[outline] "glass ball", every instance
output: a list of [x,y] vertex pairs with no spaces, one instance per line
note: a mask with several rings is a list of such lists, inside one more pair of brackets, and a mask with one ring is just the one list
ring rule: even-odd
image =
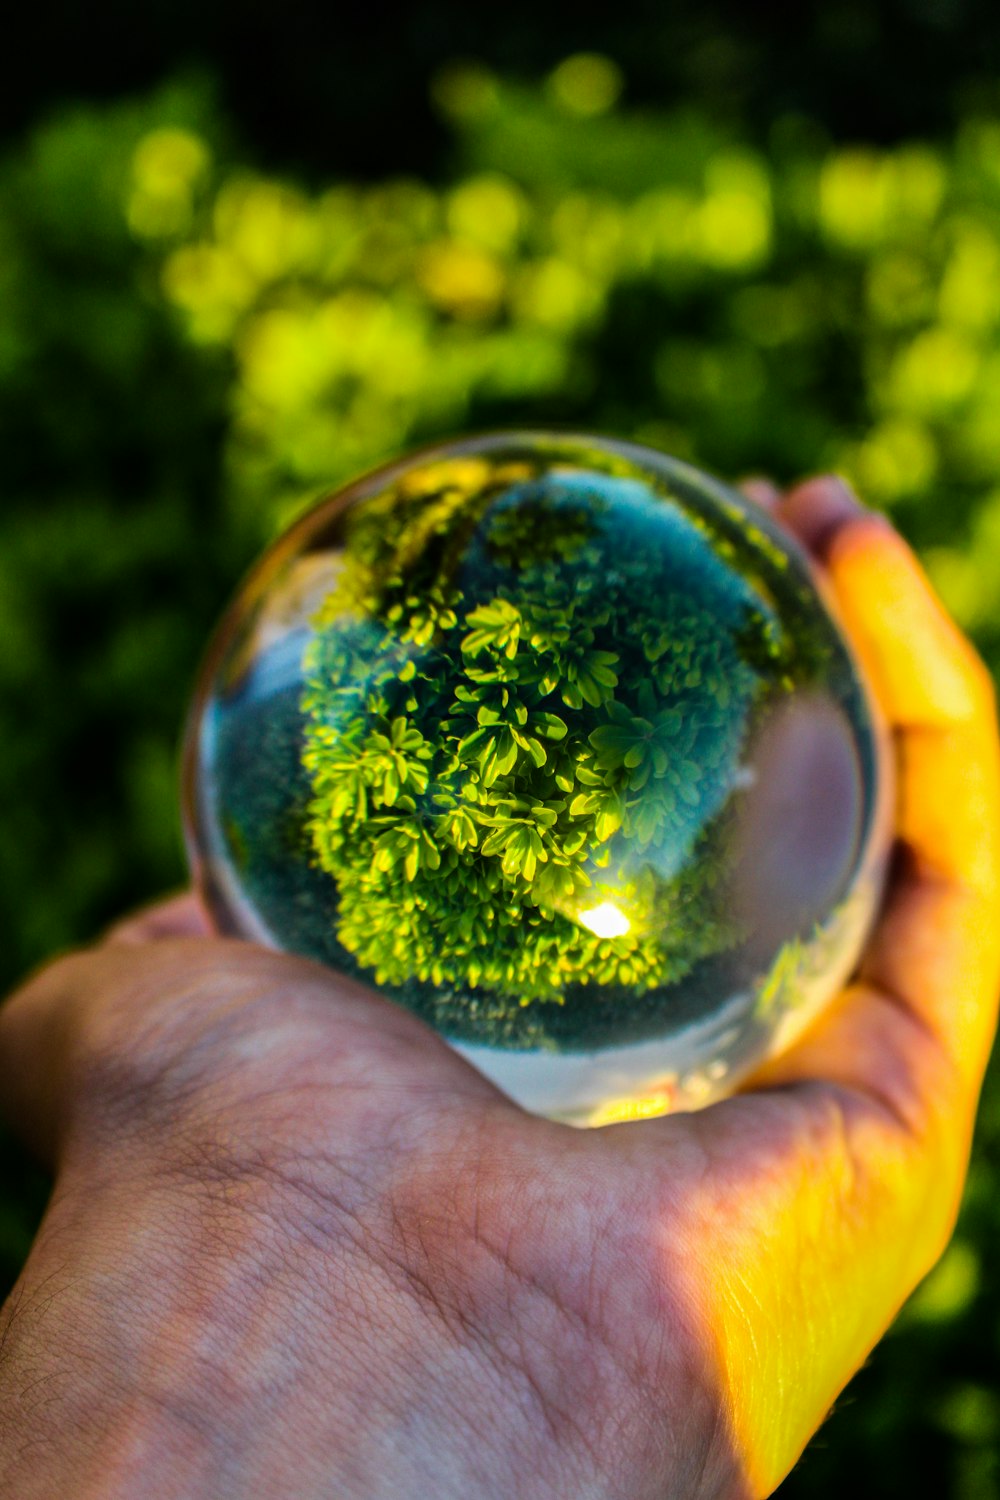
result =
[[193,872],[220,929],[319,960],[411,1008],[525,1108],[575,1123],[600,1123],[708,1104],[797,1036],[850,975],[879,900],[890,838],[891,774],[884,729],[821,579],[800,547],[749,500],[707,475],[650,449],[599,437],[509,433],[452,442],[378,470],[313,508],[268,550],[237,596],[208,654],[190,718],[185,757],[185,817]]

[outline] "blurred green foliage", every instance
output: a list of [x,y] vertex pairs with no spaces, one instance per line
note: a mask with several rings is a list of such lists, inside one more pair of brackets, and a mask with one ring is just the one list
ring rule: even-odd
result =
[[[175,747],[199,650],[225,598],[260,545],[321,490],[417,442],[469,429],[518,424],[602,430],[651,443],[730,477],[766,471],[782,482],[809,470],[836,467],[896,518],[993,667],[1000,665],[1000,118],[970,116],[944,141],[843,147],[803,115],[778,116],[766,137],[720,126],[694,110],[623,109],[615,64],[590,56],[568,60],[536,86],[510,83],[471,63],[439,74],[432,97],[455,146],[449,180],[337,181],[310,191],[235,161],[209,93],[187,84],[140,102],[64,115],[36,131],[0,166],[0,714],[0,898],[10,918],[3,956],[7,981],[57,949],[88,938],[119,910],[184,879],[176,812]],[[988,1081],[958,1238],[820,1433],[783,1493],[839,1496],[848,1485],[984,1500],[1000,1495],[1000,1080]],[[0,1277],[14,1276],[45,1187],[10,1144],[3,1142]]]

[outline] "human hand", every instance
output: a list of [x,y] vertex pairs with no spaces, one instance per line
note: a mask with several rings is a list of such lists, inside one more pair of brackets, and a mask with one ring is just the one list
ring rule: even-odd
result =
[[1000,983],[1000,771],[992,687],[982,665],[937,604],[907,549],[884,521],[854,508],[833,481],[814,480],[786,497],[756,491],[814,549],[890,723],[898,755],[897,855],[881,919],[851,985],[792,1050],[763,1069],[735,1096],[699,1113],[581,1132],[523,1114],[408,1013],[312,963],[211,936],[195,902],[185,898],[118,928],[104,945],[46,968],[0,1011],[0,1066],[6,1111],[56,1166],[55,1195],[20,1283],[0,1318],[0,1491],[14,1500],[321,1497],[628,1497],[755,1497],[770,1494],[949,1236],[959,1199]]

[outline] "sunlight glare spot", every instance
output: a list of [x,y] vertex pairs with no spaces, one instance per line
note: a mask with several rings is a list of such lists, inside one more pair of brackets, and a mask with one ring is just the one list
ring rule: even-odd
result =
[[579,921],[600,938],[612,938],[625,935],[630,929],[631,923],[624,913],[612,903],[605,901],[594,907],[578,914]]

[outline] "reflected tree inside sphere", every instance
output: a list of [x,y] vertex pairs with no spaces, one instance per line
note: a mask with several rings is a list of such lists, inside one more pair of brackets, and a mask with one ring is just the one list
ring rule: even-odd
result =
[[266,556],[225,621],[203,678],[188,746],[189,815],[196,870],[222,926],[318,958],[377,986],[417,1011],[529,1107],[581,1121],[705,1102],[797,1031],[844,978],[871,913],[884,854],[885,780],[876,725],[855,665],[796,548],[734,492],[658,453],[604,440],[511,434],[454,443],[374,474],[311,512]]

